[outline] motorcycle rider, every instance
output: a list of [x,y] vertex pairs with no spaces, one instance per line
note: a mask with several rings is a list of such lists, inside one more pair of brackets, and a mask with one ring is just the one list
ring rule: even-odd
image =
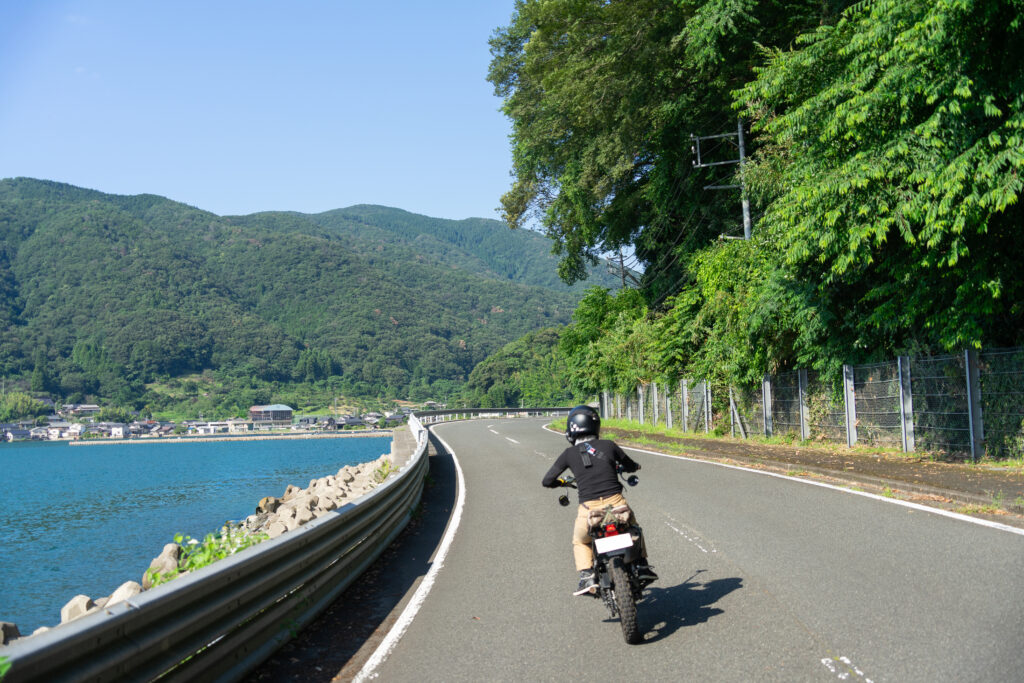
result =
[[[600,418],[597,412],[588,406],[583,405],[572,408],[567,419],[566,437],[572,446],[561,453],[543,478],[542,485],[549,488],[557,488],[565,483],[560,474],[569,468],[576,480],[580,503],[573,531],[572,544],[575,566],[579,574],[579,584],[574,596],[589,593],[596,585],[593,569],[593,555],[588,520],[590,511],[603,509],[609,506],[627,505],[618,475],[617,465],[627,472],[636,472],[641,468],[612,441],[599,439]],[[641,579],[652,581],[658,578],[648,563],[646,549],[641,539],[640,558],[637,562],[637,568]],[[638,524],[631,509],[629,523],[633,525]]]

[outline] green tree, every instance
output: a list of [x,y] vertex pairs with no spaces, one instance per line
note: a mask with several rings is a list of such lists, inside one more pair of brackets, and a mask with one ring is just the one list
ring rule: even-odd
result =
[[802,336],[799,352],[853,360],[862,354],[915,347],[954,349],[969,346],[1021,343],[1024,318],[1024,282],[1019,275],[1024,249],[1018,235],[1024,214],[1020,202],[1024,159],[1024,3],[1010,0],[876,0],[851,7],[839,22],[802,36],[793,50],[769,50],[755,80],[736,92],[736,103],[750,116],[763,143],[748,176],[766,208],[760,228],[777,247],[784,274],[777,279],[815,284],[794,299],[797,317],[825,321],[826,336]]
[[567,283],[585,278],[587,260],[631,244],[644,265],[644,284],[652,300],[675,292],[684,276],[679,256],[703,247],[713,236],[736,231],[739,218],[737,197],[733,193],[708,192],[703,188],[716,177],[692,167],[690,135],[727,132],[736,128],[730,93],[750,79],[750,68],[759,58],[758,45],[787,45],[798,33],[827,19],[845,3],[816,0],[518,0],[509,26],[498,29],[491,39],[492,62],[488,76],[513,126],[513,185],[502,199],[503,216],[512,227],[538,217],[562,258],[558,272]]
[[20,419],[27,419],[45,415],[50,412],[46,405],[21,392],[9,392],[0,397],[0,422],[9,422]]

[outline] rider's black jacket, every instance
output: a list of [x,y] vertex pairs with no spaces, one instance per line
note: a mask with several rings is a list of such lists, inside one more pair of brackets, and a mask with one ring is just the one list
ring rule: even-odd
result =
[[566,468],[570,468],[575,478],[581,503],[599,498],[611,496],[622,492],[622,485],[617,475],[616,463],[620,464],[625,472],[635,472],[640,466],[628,456],[611,440],[598,439],[592,441],[580,442],[562,452],[542,479],[542,485],[551,488],[558,487],[557,479]]

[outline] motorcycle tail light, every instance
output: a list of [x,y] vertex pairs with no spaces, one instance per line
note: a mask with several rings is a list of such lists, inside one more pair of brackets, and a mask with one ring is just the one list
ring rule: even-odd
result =
[[615,524],[608,524],[605,528],[605,536],[612,536],[620,534],[618,530],[615,525]]

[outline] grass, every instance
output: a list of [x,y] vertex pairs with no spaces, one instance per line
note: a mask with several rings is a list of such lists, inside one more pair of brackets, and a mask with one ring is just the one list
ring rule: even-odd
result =
[[988,504],[969,504],[958,507],[954,509],[955,512],[966,515],[977,514],[983,514],[994,515],[1003,512],[1002,508],[993,503]]

